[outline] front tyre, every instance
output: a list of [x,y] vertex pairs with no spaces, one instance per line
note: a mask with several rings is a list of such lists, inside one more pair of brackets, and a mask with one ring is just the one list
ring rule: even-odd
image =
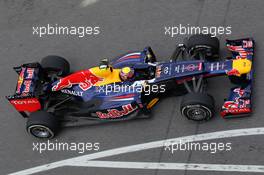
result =
[[192,35],[188,40],[186,44],[187,50],[189,54],[193,57],[200,60],[199,53],[202,53],[208,61],[215,61],[215,59],[219,57],[219,42],[218,38],[214,37],[211,37],[211,35],[197,34],[196,35]]
[[31,113],[28,119],[26,127],[29,134],[33,135],[35,137],[42,139],[48,139],[53,138],[56,133],[57,129],[58,131],[59,124],[57,118],[51,114],[45,111],[39,111]]
[[207,94],[203,93],[191,93],[184,96],[181,103],[181,114],[185,117],[191,120],[198,121],[202,121],[211,119],[214,115],[214,101],[213,97]]

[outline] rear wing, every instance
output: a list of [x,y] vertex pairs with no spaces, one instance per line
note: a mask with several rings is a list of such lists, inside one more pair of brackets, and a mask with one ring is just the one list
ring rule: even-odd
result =
[[16,88],[14,95],[6,96],[10,103],[14,106],[17,111],[21,113],[24,117],[25,117],[29,116],[27,114],[38,110],[41,109],[41,105],[37,97],[36,92],[37,87],[39,82],[39,76],[41,69],[41,67],[39,63],[32,63],[28,64],[24,64],[18,67],[14,67],[14,69],[18,74],[18,78]]
[[242,76],[238,77],[236,77],[239,81],[243,81],[231,89],[228,99],[226,99],[222,107],[221,112],[221,117],[226,118],[239,117],[251,114],[252,110],[252,91],[253,73],[253,69],[254,47],[254,40],[251,38],[244,38],[246,39],[232,40],[227,40],[227,48],[231,51],[232,55],[232,59],[236,60],[237,59],[245,59],[249,60],[252,64],[251,69],[248,73]]

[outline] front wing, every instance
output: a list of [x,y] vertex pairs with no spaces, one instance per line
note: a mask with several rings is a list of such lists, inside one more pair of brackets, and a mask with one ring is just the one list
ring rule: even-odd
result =
[[[245,82],[238,86],[231,88],[231,90],[228,99],[226,99],[222,107],[221,112],[221,116],[224,118],[228,118],[239,117],[251,114],[252,110],[252,94],[253,72],[253,67],[251,67],[251,70],[248,74],[247,72]],[[249,38],[245,38],[247,39],[231,40],[227,40],[227,47],[232,53],[232,59],[247,59],[253,62],[254,50],[254,43],[253,39]]]

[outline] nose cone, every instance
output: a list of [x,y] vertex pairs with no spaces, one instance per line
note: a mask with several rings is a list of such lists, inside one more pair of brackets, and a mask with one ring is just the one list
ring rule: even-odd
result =
[[238,71],[240,75],[242,74],[246,74],[250,72],[251,71],[252,63],[250,60],[246,59],[236,59],[235,61],[234,59],[232,65],[233,69],[234,69]]

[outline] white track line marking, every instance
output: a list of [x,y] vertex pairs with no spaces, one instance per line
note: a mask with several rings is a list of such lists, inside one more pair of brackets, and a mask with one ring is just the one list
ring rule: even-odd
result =
[[264,166],[248,165],[233,165],[213,164],[197,164],[187,163],[189,164],[183,163],[168,163],[162,162],[158,163],[154,162],[130,162],[110,161],[89,161],[85,162],[82,162],[80,165],[79,161],[77,165],[74,166],[90,167],[115,168],[136,169],[149,169],[154,170],[152,169],[173,170],[190,170],[211,171],[219,171],[238,172],[264,172]]
[[[181,142],[182,143],[203,141],[206,140],[218,139],[245,136],[260,135],[264,135],[264,127],[259,128],[250,128],[231,130],[214,132],[188,136],[169,139],[151,142],[140,144],[123,147],[108,150],[90,154],[68,159],[47,164],[20,171],[9,174],[12,175],[25,175],[32,174],[49,170],[60,167],[69,166],[75,166],[84,165],[85,162],[93,162],[89,160],[91,160],[113,156],[121,154],[128,153],[145,150],[149,149],[156,148],[175,143]],[[247,172],[254,172],[261,168],[264,169],[264,165],[263,167],[255,165],[245,165],[249,168]],[[195,164],[186,164],[187,167]],[[105,164],[99,165],[98,163],[97,168]],[[226,170],[224,166],[221,171]],[[239,167],[244,165],[235,165]],[[205,165],[210,167],[212,165],[208,164],[210,165]],[[227,165],[230,166],[235,166],[233,165]],[[244,168],[246,167],[241,167]]]
[[85,7],[89,5],[93,4],[99,1],[100,0],[83,0],[80,4],[81,7]]

